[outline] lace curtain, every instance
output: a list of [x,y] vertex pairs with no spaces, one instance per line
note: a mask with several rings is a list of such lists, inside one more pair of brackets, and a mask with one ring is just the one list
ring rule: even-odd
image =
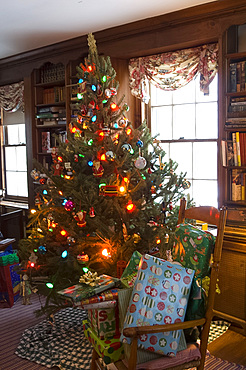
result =
[[200,90],[205,94],[209,94],[209,86],[216,74],[218,67],[218,44],[214,43],[201,46],[194,48],[185,49],[173,52],[169,52],[150,56],[130,59],[129,65],[130,85],[131,93],[136,97],[147,103],[149,99],[148,86],[148,81],[155,85],[155,86],[168,91],[177,89],[186,85],[200,72]]
[[19,81],[21,82],[15,83],[10,85],[0,86],[0,108],[2,108],[7,111],[13,111],[13,112],[19,109],[20,108],[24,109],[24,81]]

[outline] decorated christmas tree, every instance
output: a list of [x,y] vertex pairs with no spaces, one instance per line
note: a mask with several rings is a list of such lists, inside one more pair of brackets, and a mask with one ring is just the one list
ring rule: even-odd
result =
[[177,164],[171,160],[165,161],[165,153],[161,147],[157,137],[152,137],[145,122],[137,129],[127,120],[128,105],[117,95],[118,85],[115,72],[108,57],[99,56],[93,34],[88,35],[89,56],[77,67],[78,75],[78,115],[76,121],[70,123],[66,142],[51,150],[53,164],[49,171],[36,162],[31,175],[35,182],[39,183],[35,200],[36,209],[32,210],[28,227],[29,237],[21,240],[19,254],[21,258],[21,266],[31,281],[40,281],[37,288],[56,302],[56,291],[78,283],[79,279],[87,270],[117,276],[117,266],[121,260],[127,263],[134,251],[153,253],[157,252],[164,258],[172,243],[172,236],[177,220],[177,204],[190,184],[185,178],[185,173],[177,174]]

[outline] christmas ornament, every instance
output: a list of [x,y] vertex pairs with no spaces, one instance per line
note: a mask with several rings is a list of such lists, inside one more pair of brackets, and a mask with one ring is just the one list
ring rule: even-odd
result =
[[147,163],[146,159],[143,157],[139,156],[135,161],[134,164],[137,169],[144,169]]
[[174,210],[173,209],[173,206],[171,201],[170,200],[169,207],[170,211]]
[[156,194],[156,188],[153,184],[151,187],[151,192],[152,194]]
[[40,175],[40,172],[35,169],[33,169],[30,173],[30,175],[35,181],[39,179]]
[[75,203],[71,200],[67,200],[64,206],[65,210],[68,211],[72,211],[75,207]]
[[125,151],[130,152],[132,150],[132,146],[128,143],[126,143],[122,145],[121,148],[124,152]]
[[102,196],[110,196],[110,197],[114,196],[118,196],[118,186],[116,185],[104,185],[100,187],[99,191],[99,195]]
[[94,207],[90,207],[89,215],[91,218],[95,217]]
[[39,246],[38,251],[40,254],[44,255],[47,251],[46,247],[42,245],[43,246]]
[[67,236],[67,243],[70,247],[71,246],[75,244],[75,239],[73,237],[69,236],[68,238]]
[[183,190],[184,188],[185,190],[190,188],[191,187],[191,183],[187,180],[185,179],[182,183]]
[[103,166],[101,165],[100,161],[96,160],[94,160],[93,163],[93,176],[98,177],[102,177],[102,176],[104,172]]
[[105,154],[108,161],[114,161],[116,158],[116,154],[114,153],[112,152],[114,151],[107,151]]
[[56,163],[54,167],[54,175],[57,176],[61,176],[62,170],[63,170],[63,166],[59,163]]
[[124,128],[127,126],[128,120],[125,118],[121,118],[118,122],[119,127]]
[[140,140],[139,139],[136,143],[136,146],[140,148],[144,147],[143,146],[143,142]]
[[29,260],[31,263],[31,267],[35,267],[34,266],[36,263],[38,258],[34,252],[31,252],[31,255],[29,256]]
[[74,217],[74,218],[77,222],[77,225],[80,227],[84,227],[86,226],[85,215],[86,217],[86,212],[84,211],[80,211],[79,213],[78,211]]
[[111,97],[112,93],[110,89],[105,89],[105,93],[104,91],[105,95],[105,96],[107,99]]
[[133,240],[135,244],[139,243],[140,239],[141,241],[141,236],[139,234],[135,233],[133,235]]
[[155,221],[154,217],[151,217],[147,224],[147,225],[151,227],[158,226],[160,225]]
[[116,88],[111,87],[110,89],[111,93],[113,96],[117,95],[117,91]]
[[78,255],[77,254],[77,259],[78,263],[83,264],[84,264],[84,263],[89,261],[89,257],[86,253],[85,255],[82,251],[82,254]]

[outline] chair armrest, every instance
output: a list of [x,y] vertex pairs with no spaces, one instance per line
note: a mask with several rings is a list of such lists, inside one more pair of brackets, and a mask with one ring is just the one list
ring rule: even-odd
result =
[[130,337],[133,338],[139,336],[143,334],[147,334],[163,332],[173,331],[190,328],[197,326],[203,326],[206,321],[205,317],[201,319],[182,322],[170,324],[160,325],[147,326],[135,327],[124,328],[123,333],[126,337]]

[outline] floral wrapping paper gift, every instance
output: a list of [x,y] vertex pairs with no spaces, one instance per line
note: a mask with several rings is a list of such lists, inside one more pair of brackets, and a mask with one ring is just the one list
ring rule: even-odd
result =
[[[185,314],[192,281],[194,275],[194,271],[183,267],[176,263],[170,262],[145,254],[141,259],[137,276],[129,304],[124,323],[124,328],[128,327],[167,324],[184,321]],[[139,338],[138,347],[165,355],[175,356],[177,352],[181,334],[181,330],[171,332],[143,335]],[[120,341],[130,343],[131,339],[126,337],[122,334]]]

